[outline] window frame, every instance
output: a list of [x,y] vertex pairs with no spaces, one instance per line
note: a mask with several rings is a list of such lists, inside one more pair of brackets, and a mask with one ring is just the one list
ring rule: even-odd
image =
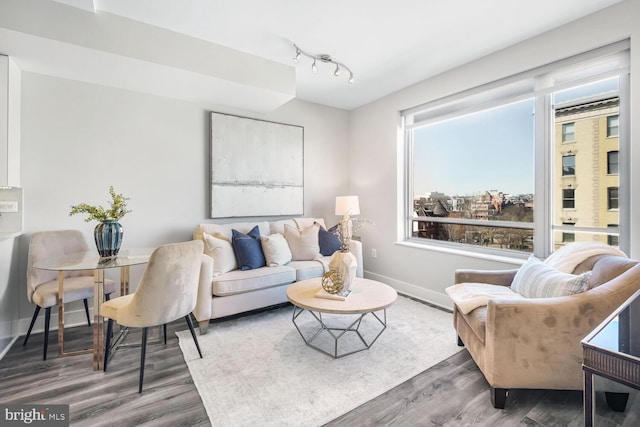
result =
[[[562,155],[561,165],[562,169],[561,175],[562,177],[569,176],[575,176],[576,174],[576,155],[574,154],[564,154],[566,155]],[[565,166],[565,159],[569,159],[567,158],[571,158],[573,159],[573,163],[574,164]],[[571,167],[572,165],[573,169],[572,173],[565,173],[565,168]]]
[[[607,175],[619,175],[619,150],[611,150],[607,152]],[[615,153],[616,157],[616,159],[615,163],[610,161],[613,153]],[[614,172],[611,171],[611,166],[613,165],[615,164],[616,171]]]
[[[552,99],[552,93],[614,77],[618,78],[619,112],[619,138],[618,151],[623,153],[619,158],[619,227],[615,229],[571,229],[576,232],[619,234],[619,242],[621,250],[628,250],[630,246],[629,229],[630,182],[629,129],[629,98],[630,94],[629,41],[626,40],[569,58],[420,105],[400,112],[401,137],[399,141],[404,147],[398,152],[404,154],[404,173],[398,176],[403,179],[404,193],[404,205],[400,207],[404,225],[398,228],[398,240],[422,247],[440,250],[459,250],[464,253],[506,256],[513,258],[526,258],[528,253],[412,237],[413,221],[421,221],[515,228],[528,228],[534,231],[534,255],[545,258],[553,251],[553,231],[567,231],[566,226],[554,224],[552,219],[554,166],[551,146],[554,126]],[[431,217],[418,217],[413,211],[412,130],[417,127],[526,99],[535,96],[535,124],[534,161],[536,172],[534,178],[534,220],[528,227],[520,223],[508,223],[504,221],[485,221],[481,223],[458,219]],[[604,62],[612,65],[608,68],[601,66]],[[597,70],[589,75],[588,70]]]
[[[562,143],[571,143],[576,141],[575,138],[575,122],[568,122],[562,124]],[[571,133],[567,132],[567,129],[570,125],[572,130]],[[570,139],[569,137],[570,134]]]
[[[607,210],[611,211],[618,210],[619,210],[619,187],[607,187]],[[612,197],[612,194],[615,190],[616,196],[617,197]],[[615,200],[615,207],[612,206],[612,201]]]
[[[614,138],[619,137],[619,114],[617,115],[611,115],[606,117],[606,134],[607,138]],[[611,125],[610,121],[614,118],[615,118],[617,123],[615,127]],[[614,135],[611,131],[613,129],[615,128],[616,132]]]
[[[574,210],[575,208],[575,200],[576,202],[575,193],[575,188],[563,188],[562,191],[562,205],[561,209],[566,210]],[[564,205],[569,204],[570,202],[571,206],[566,206]],[[571,192],[569,197],[568,192]]]

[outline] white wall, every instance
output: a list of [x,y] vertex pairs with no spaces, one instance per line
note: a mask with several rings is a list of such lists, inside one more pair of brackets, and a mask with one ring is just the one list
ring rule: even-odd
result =
[[18,289],[16,285],[18,282],[17,254],[18,250],[18,241],[13,238],[0,238],[0,359],[4,351],[17,333],[18,322],[17,321],[17,313]]
[[[458,268],[510,268],[517,264],[500,261],[491,261],[463,255],[397,245],[398,229],[402,227],[402,218],[398,211],[402,198],[401,180],[403,160],[399,154],[399,141],[398,128],[400,111],[424,103],[626,38],[631,38],[631,68],[637,72],[640,67],[640,1],[628,0],[612,7],[422,82],[353,111],[350,116],[351,180],[351,192],[360,196],[362,217],[367,217],[376,223],[375,227],[365,227],[361,233],[363,239],[365,275],[391,283],[399,289],[442,305],[451,306],[443,290],[453,282],[454,270]],[[632,75],[631,126],[640,124],[640,106],[640,90]],[[640,168],[632,167],[632,212],[640,212],[640,191],[634,183],[640,182]],[[632,223],[631,257],[640,257],[640,233],[637,223]],[[632,165],[640,165],[640,151],[634,148],[640,141],[640,135],[632,130]],[[371,248],[377,248],[377,259],[371,259]]]
[[[113,185],[116,191],[130,197],[129,208],[133,211],[121,220],[125,231],[123,247],[152,247],[164,243],[189,240],[196,224],[209,221],[209,116],[207,111],[193,104],[171,99],[24,72],[22,78],[22,185],[24,189],[25,233],[20,240],[20,271],[26,271],[27,248],[31,233],[38,230],[72,228],[81,229],[92,246],[94,223],[85,223],[80,215],[68,217],[70,206],[79,202],[106,205],[109,199],[108,188]],[[272,113],[264,115],[248,114],[241,111],[220,111],[302,126],[304,130],[305,185],[304,215],[325,217],[330,225],[336,218],[332,213],[335,196],[347,189],[348,157],[339,155],[348,144],[348,112],[299,101],[292,101]],[[34,308],[26,299],[25,278],[20,277],[20,325],[25,331]],[[137,282],[136,273],[132,268],[132,283]],[[80,310],[81,302],[72,309]],[[36,328],[43,328],[41,319]]]

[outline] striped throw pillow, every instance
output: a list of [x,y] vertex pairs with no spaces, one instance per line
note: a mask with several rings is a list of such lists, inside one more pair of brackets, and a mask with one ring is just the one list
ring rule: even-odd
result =
[[511,285],[511,289],[525,297],[530,298],[545,298],[565,296],[583,292],[589,289],[589,280],[591,275],[591,271],[576,275],[570,274],[562,272],[551,267],[539,260],[535,256],[531,255],[525,264],[522,265],[516,274]]

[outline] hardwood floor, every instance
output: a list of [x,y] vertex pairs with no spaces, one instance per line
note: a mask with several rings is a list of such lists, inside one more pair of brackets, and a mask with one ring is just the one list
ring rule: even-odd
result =
[[[382,395],[325,425],[328,426],[377,426],[381,425],[406,426],[485,426],[490,427],[533,426],[562,427],[583,425],[582,391],[526,390],[510,390],[505,410],[494,409],[490,403],[489,386],[467,351],[462,351]],[[617,413],[609,409],[604,402],[604,395],[597,395],[596,426],[640,426],[640,399],[638,392],[630,389],[631,393],[626,413]]]
[[[150,344],[147,353],[143,394],[138,394],[139,348],[121,348],[111,359],[107,373],[91,370],[91,355],[57,358],[57,334],[51,333],[49,348],[50,360],[42,361],[43,334],[33,334],[25,348],[17,341],[0,363],[0,404],[70,404],[71,426],[207,426],[211,425],[183,358],[174,332],[187,329],[183,319],[168,325],[168,344]],[[581,392],[529,390],[511,390],[505,410],[495,410],[489,402],[489,387],[467,352],[463,351],[365,404],[327,424],[327,426],[377,426],[382,425],[405,426],[583,426]],[[598,426],[640,426],[640,394],[632,390],[626,413],[617,413],[610,410],[599,394],[597,401]],[[91,342],[91,328],[83,326],[65,329],[65,349],[81,348]],[[139,342],[139,332],[131,332],[126,342]],[[158,333],[154,330],[150,339]]]
[[[16,342],[0,363],[0,402],[7,404],[29,403],[34,404],[70,404],[71,426],[119,426],[211,426],[199,395],[192,381],[174,332],[187,329],[186,323],[181,319],[168,325],[167,344],[149,344],[147,350],[143,394],[138,394],[138,381],[140,358],[140,348],[120,348],[110,360],[107,373],[92,370],[92,358],[91,354],[61,358],[57,358],[57,333],[50,333],[48,361],[42,361],[43,334],[32,334],[26,347],[22,347],[22,338]],[[65,351],[83,348],[91,343],[92,331],[87,325],[65,329]],[[140,331],[132,330],[126,342],[140,343]],[[149,341],[158,335],[158,328],[149,331]]]

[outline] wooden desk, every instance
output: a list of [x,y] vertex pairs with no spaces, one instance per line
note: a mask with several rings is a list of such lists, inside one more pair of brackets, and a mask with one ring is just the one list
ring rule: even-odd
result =
[[640,317],[640,291],[638,291],[581,342],[583,349],[584,395],[584,418],[585,426],[589,427],[593,426],[595,412],[593,380],[593,374],[601,376],[636,389],[640,390]]
[[120,268],[120,295],[127,295],[129,291],[129,272],[130,266],[148,263],[153,248],[140,248],[136,249],[122,249],[116,257],[101,258],[93,251],[70,254],[37,262],[33,267],[38,269],[58,271],[58,295],[63,295],[64,273],[69,271],[94,270],[94,301],[93,344],[92,349],[73,352],[64,352],[64,306],[62,298],[58,299],[58,345],[59,355],[62,357],[93,352],[93,370],[102,370],[104,355],[104,324],[103,317],[99,315],[99,308],[104,300],[104,273],[106,269],[115,268]]

